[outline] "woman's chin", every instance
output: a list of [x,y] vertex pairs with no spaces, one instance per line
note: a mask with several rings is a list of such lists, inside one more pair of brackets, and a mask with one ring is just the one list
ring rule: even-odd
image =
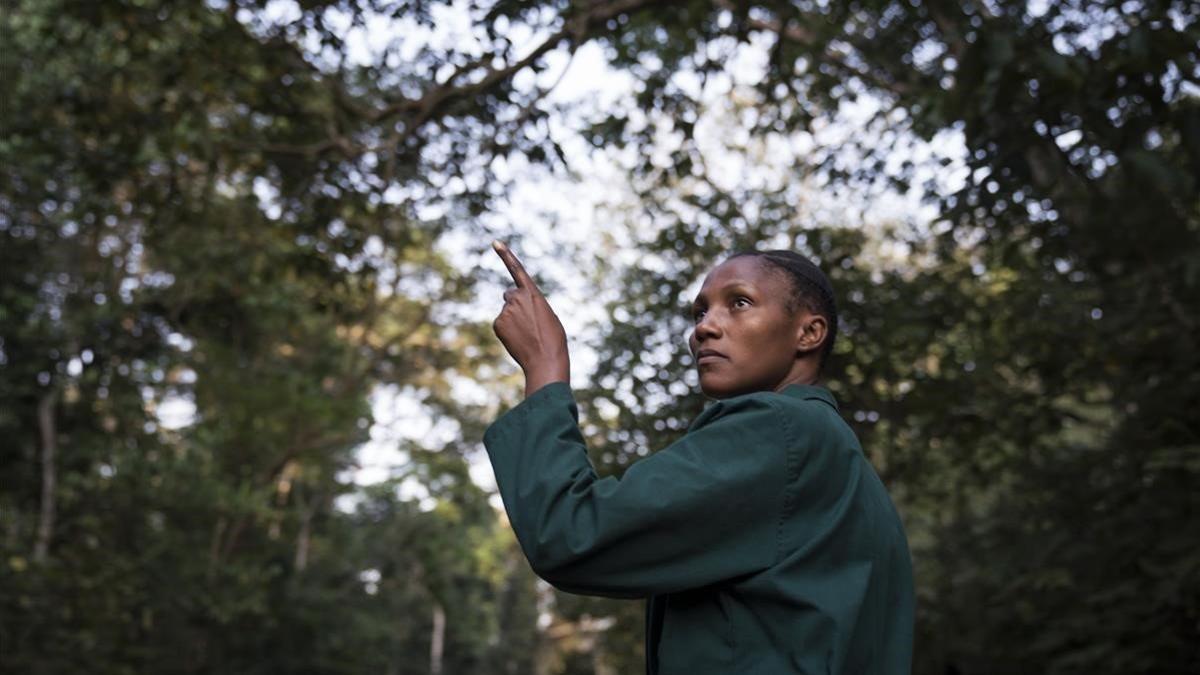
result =
[[700,387],[702,392],[707,398],[714,399],[722,399],[730,397],[733,393],[733,389],[727,383],[723,383],[712,377],[705,377],[703,374],[700,378]]

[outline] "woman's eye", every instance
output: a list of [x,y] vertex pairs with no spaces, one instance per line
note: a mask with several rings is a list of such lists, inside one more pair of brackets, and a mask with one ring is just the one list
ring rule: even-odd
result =
[[705,313],[705,310],[699,309],[693,311],[693,321],[699,322],[703,317]]
[[734,302],[734,307],[743,306],[749,306],[751,303],[749,299],[744,297],[738,297]]

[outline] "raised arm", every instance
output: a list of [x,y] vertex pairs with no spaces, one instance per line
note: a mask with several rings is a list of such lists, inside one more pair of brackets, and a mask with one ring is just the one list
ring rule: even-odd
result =
[[489,427],[484,438],[510,522],[534,570],[547,581],[569,592],[620,597],[637,597],[695,588],[760,571],[772,565],[779,555],[781,522],[789,475],[787,427],[770,395],[750,395],[715,403],[700,416],[684,438],[631,466],[621,479],[596,477],[577,423],[578,411],[568,384],[560,382],[544,386]]

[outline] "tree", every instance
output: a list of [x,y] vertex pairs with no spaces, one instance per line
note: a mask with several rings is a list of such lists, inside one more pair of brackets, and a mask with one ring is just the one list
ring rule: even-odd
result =
[[[637,223],[659,233],[645,242],[666,271],[629,270],[620,297],[640,299],[604,343],[601,363],[615,364],[599,389],[619,388],[627,397],[596,394],[628,431],[609,438],[619,448],[660,447],[700,403],[670,390],[690,364],[681,347],[683,288],[722,251],[776,235],[823,261],[845,298],[845,336],[831,384],[900,502],[911,529],[922,598],[918,672],[1186,672],[1198,663],[1191,637],[1200,602],[1195,537],[1187,532],[1198,456],[1193,342],[1197,247],[1197,25],[1179,3],[1147,3],[1123,9],[1104,3],[994,6],[980,3],[694,4],[665,15],[644,14],[600,38],[645,84],[636,97],[643,114],[676,131],[667,166],[654,163],[658,125],[599,119],[597,146],[621,142],[643,149],[633,175],[650,185],[641,198],[656,205],[670,197],[699,207]],[[796,172],[867,199],[889,188],[921,189],[940,211],[929,231],[892,232],[913,254],[907,270],[878,269],[851,232],[808,229],[767,191],[730,193],[710,177],[696,135],[706,100],[681,72],[718,81],[733,53],[756,35],[769,41],[770,57],[747,120],[753,134],[815,137],[816,146],[797,162]],[[957,133],[964,144],[963,183],[947,189],[905,149],[917,139],[931,140]],[[821,146],[820,129],[839,124],[843,102],[866,99],[877,111],[848,144]],[[654,431],[637,417],[657,410]]]
[[[506,161],[571,170],[576,145],[554,130],[571,117],[547,101],[553,61],[593,40],[636,84],[620,109],[595,111],[581,138],[629,162],[639,268],[597,267],[626,297],[598,345],[603,365],[580,397],[601,470],[613,473],[679,435],[705,402],[689,392],[682,293],[727,250],[769,240],[806,251],[827,266],[842,294],[844,336],[828,380],[908,520],[921,592],[917,672],[1190,672],[1200,661],[1192,640],[1200,607],[1200,550],[1189,526],[1199,465],[1196,421],[1197,181],[1200,175],[1197,24],[1185,2],[920,3],[500,2],[465,9],[471,28],[461,42],[435,39],[448,5],[422,2],[106,2],[15,2],[2,18],[6,94],[0,122],[0,420],[3,512],[0,663],[25,672],[258,671],[524,672],[548,636],[527,630],[537,610],[535,585],[464,472],[463,459],[496,409],[456,401],[454,377],[496,377],[500,354],[487,329],[456,312],[484,279],[438,247],[449,232],[477,241],[464,256],[486,252],[489,210],[504,198]],[[381,485],[352,510],[335,508],[370,420],[368,395],[378,384],[406,387],[460,427],[457,443],[406,448],[436,507],[426,512]],[[641,614],[637,606],[558,597],[558,619],[616,616],[589,656],[558,658],[562,669],[638,668]],[[763,67],[750,83],[729,87],[725,139],[747,138],[746,165],[772,165],[772,180],[729,181],[701,147],[714,99],[739,53],[762,49]],[[866,203],[898,191],[925,196],[933,217],[893,223],[810,197]],[[357,55],[367,25],[384,26],[397,36],[364,59]],[[163,426],[160,411],[193,405],[191,424]],[[840,227],[836,220],[870,219],[870,228]]]
[[[4,508],[3,663],[21,672],[94,672],[421,671],[408,655],[419,645],[429,655],[428,611],[431,592],[450,604],[445,642],[459,651],[445,662],[459,672],[482,660],[489,632],[473,630],[490,616],[467,612],[520,581],[482,573],[488,565],[410,546],[386,555],[358,529],[467,530],[425,543],[488,544],[494,557],[516,555],[494,540],[499,525],[476,493],[470,518],[427,515],[404,503],[391,506],[394,521],[371,529],[334,504],[353,488],[345,476],[371,422],[367,396],[380,383],[417,387],[431,405],[472,425],[476,410],[453,402],[447,374],[494,361],[498,349],[484,345],[471,358],[446,335],[477,343],[484,328],[442,310],[471,296],[470,270],[455,269],[434,247],[450,218],[429,213],[434,206],[465,213],[487,196],[397,202],[390,193],[446,180],[431,168],[454,157],[419,161],[419,147],[396,157],[388,177],[372,158],[324,144],[360,104],[383,91],[364,88],[370,68],[334,67],[291,43],[285,27],[267,28],[258,4],[19,3],[4,15],[6,100],[1,127],[0,212],[4,283],[0,293],[3,436],[17,440],[0,453],[8,480],[0,495]],[[340,54],[331,4],[310,6],[293,29],[309,26]],[[430,569],[417,587],[386,576],[370,591],[359,575],[372,569],[404,576],[422,562]],[[192,419],[166,428],[160,410],[183,402]],[[444,448],[443,473],[463,464],[461,446]],[[474,580],[460,598],[454,575]]]

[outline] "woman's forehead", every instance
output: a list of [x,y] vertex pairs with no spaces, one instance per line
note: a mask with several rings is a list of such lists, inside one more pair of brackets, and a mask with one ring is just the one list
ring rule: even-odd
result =
[[786,281],[781,274],[777,274],[755,256],[740,256],[722,262],[712,269],[705,278],[702,284],[698,295],[703,295],[707,292],[714,292],[726,287],[742,283],[762,288],[782,284]]
[[737,256],[715,266],[704,279],[704,283],[717,282],[724,282],[739,276],[746,281],[762,282],[768,275],[767,265],[754,256]]

